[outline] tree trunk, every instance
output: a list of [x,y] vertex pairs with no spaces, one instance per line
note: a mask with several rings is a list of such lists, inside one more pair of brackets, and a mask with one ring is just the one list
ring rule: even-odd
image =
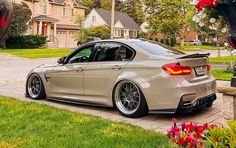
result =
[[217,48],[217,57],[220,58],[221,57],[220,46],[217,40],[217,46],[216,44]]
[[181,38],[180,45],[180,49],[184,49],[185,38]]

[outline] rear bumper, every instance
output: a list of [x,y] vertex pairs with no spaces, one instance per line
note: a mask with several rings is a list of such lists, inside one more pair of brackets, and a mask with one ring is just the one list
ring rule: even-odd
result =
[[191,112],[195,110],[198,110],[204,107],[211,107],[213,103],[216,99],[216,97],[217,99],[216,94],[212,94],[198,99],[194,102],[193,103],[185,102],[183,100],[183,98],[181,98],[178,108],[176,112]]
[[151,110],[149,111],[150,113],[167,114],[172,114],[185,112],[183,113],[189,113],[200,109],[206,107],[211,107],[213,103],[217,98],[216,94],[215,93],[198,99],[194,102],[193,103],[185,102],[183,100],[183,98],[181,98],[179,103],[178,108],[168,109],[155,110]]

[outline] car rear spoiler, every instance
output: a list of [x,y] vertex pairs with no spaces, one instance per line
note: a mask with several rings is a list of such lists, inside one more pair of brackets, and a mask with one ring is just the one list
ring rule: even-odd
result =
[[179,59],[192,58],[200,58],[204,57],[208,58],[210,55],[210,53],[205,54],[201,54],[197,53],[195,54],[185,55],[181,57],[177,58]]

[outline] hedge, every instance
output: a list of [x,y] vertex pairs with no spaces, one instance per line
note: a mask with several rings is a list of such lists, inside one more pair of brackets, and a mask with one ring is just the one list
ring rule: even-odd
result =
[[46,44],[46,41],[47,37],[38,35],[28,35],[24,36],[10,37],[6,40],[6,47],[9,49],[30,49],[37,48],[41,47]]

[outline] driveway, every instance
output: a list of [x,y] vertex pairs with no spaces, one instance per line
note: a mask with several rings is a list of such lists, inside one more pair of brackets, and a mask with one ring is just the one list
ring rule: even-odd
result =
[[[157,115],[155,114],[146,116],[146,117],[135,119],[131,119],[123,117],[116,111],[109,108],[93,107],[78,105],[68,104],[46,100],[44,101],[34,101],[24,97],[25,89],[25,84],[26,76],[31,69],[41,64],[50,63],[55,63],[56,58],[46,59],[36,59],[32,60],[26,59],[4,54],[0,54],[0,95],[7,96],[15,97],[21,100],[26,101],[35,102],[49,105],[58,108],[66,109],[75,112],[83,113],[88,114],[108,119],[115,121],[120,121],[128,123],[142,127],[147,129],[151,129],[157,131],[166,132],[172,125],[171,121],[172,117],[171,115]],[[222,113],[220,107],[222,103],[221,95],[218,93],[218,99],[214,103],[213,107],[209,109],[205,109],[204,111],[197,113],[189,115],[176,116],[177,120],[184,120],[188,122],[192,122],[203,123],[207,122],[210,123],[223,123]],[[229,85],[229,82],[219,81],[217,85],[225,85],[225,86]]]

